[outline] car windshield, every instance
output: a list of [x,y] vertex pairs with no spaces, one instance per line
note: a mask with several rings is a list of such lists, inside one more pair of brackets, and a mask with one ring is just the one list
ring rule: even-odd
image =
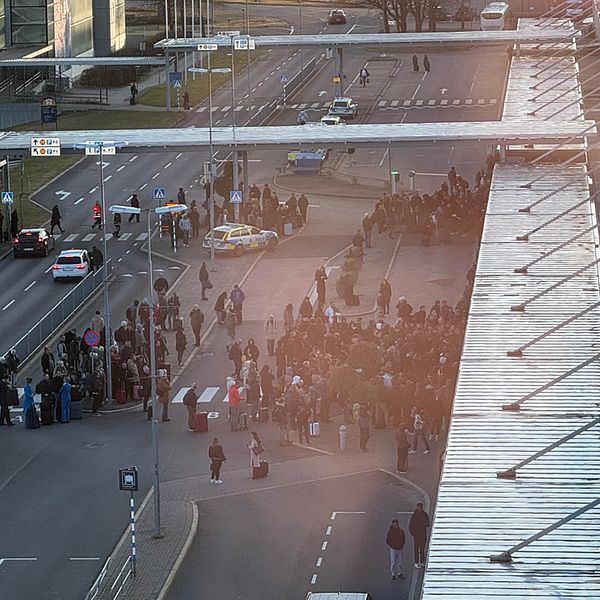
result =
[[487,13],[482,13],[481,16],[483,19],[494,20],[502,18],[502,13],[498,12],[485,12]]
[[334,101],[332,104],[333,107],[340,108],[345,108],[348,106],[348,102],[346,101]]
[[[217,240],[224,240],[226,237],[228,233],[229,232],[223,231],[219,231],[215,230],[214,233],[214,238]],[[206,236],[210,239],[210,233]]]
[[57,260],[57,264],[64,264],[68,265],[73,264],[78,264],[82,262],[82,258],[80,256],[76,256],[70,255],[72,256],[59,256]]

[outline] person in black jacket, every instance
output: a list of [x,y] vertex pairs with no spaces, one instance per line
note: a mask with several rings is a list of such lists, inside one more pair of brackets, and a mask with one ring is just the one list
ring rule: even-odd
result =
[[0,379],[0,380],[0,425],[5,425],[10,426],[14,425],[11,420],[10,414],[9,403],[9,396],[8,398],[9,387],[5,378]]
[[402,553],[405,543],[405,531],[400,527],[397,519],[393,519],[386,536],[386,543],[389,548],[390,564],[391,576],[392,580],[401,579],[405,579],[402,571],[403,553]]
[[208,451],[208,455],[211,461],[210,470],[211,468],[211,483],[215,483],[219,484],[223,483],[220,477],[220,470],[223,462],[227,461],[222,447],[219,443],[218,437],[214,437]]
[[417,503],[416,508],[411,516],[409,523],[409,531],[413,537],[414,541],[414,554],[415,568],[423,568],[425,564],[425,549],[427,538],[427,530],[430,526],[430,519],[428,513],[424,511],[422,503]]
[[194,418],[196,413],[198,397],[197,391],[197,384],[193,383],[191,388],[186,392],[183,398],[183,403],[186,407],[188,412],[188,431],[194,431]]

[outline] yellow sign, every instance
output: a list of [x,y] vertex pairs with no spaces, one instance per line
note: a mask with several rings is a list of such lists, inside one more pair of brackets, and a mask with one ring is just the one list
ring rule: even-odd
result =
[[333,83],[340,83],[341,81],[341,77],[339,76],[333,76]]

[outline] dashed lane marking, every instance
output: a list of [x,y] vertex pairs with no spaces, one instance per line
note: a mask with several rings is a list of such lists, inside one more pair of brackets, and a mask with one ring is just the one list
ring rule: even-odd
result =
[[34,280],[24,289],[25,292],[32,288],[36,283],[38,281]]
[[96,192],[98,188],[96,187],[91,188],[88,192],[90,194],[91,194]]
[[100,559],[100,557],[70,557],[69,560],[72,561],[99,561]]
[[2,311],[4,311],[8,309],[15,301],[15,299],[13,299],[5,305],[2,309]]
[[135,155],[131,157],[128,162],[134,162],[138,157],[139,156]]
[[115,170],[118,172],[119,172],[126,168],[126,165],[123,165],[119,167]]
[[84,199],[85,198],[81,197],[75,201],[74,204],[75,205],[76,205],[83,201]]
[[173,163],[169,162],[162,168],[166,169],[169,168],[172,164]]
[[331,535],[332,530],[332,526],[328,526],[326,530],[325,536],[326,535],[328,536]]
[[112,175],[110,175],[106,176],[103,180],[105,182],[109,181],[112,177]]
[[91,241],[96,235],[95,233],[93,234],[89,233],[91,234],[86,234],[82,239],[82,241],[87,242]]
[[177,161],[182,155],[181,151],[180,153],[177,154],[175,158]]
[[321,566],[322,562],[322,557],[319,557],[316,562],[316,566],[317,568]]
[[327,541],[324,541],[321,548],[321,551],[325,551],[327,547],[328,543]]
[[313,574],[311,581],[311,585],[314,585],[316,583],[317,579],[317,574]]
[[147,183],[145,183],[141,186],[140,186],[139,190],[143,190],[147,185]]

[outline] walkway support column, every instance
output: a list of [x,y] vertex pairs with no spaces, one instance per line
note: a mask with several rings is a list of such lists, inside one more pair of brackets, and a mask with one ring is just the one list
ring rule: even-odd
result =
[[[237,150],[234,150],[232,154],[232,180],[233,190],[239,191],[239,159]],[[234,222],[237,223],[239,222],[240,214],[240,204],[234,204]],[[248,201],[244,195],[243,202]]]
[[249,199],[249,179],[248,156],[248,151],[242,151],[243,180],[243,199],[246,203]]
[[165,88],[166,100],[165,98],[166,106],[166,110],[168,113],[171,109],[170,84],[170,61],[169,54],[167,51],[165,54],[166,63],[165,64]]

